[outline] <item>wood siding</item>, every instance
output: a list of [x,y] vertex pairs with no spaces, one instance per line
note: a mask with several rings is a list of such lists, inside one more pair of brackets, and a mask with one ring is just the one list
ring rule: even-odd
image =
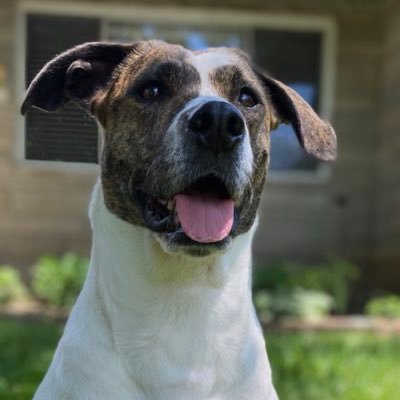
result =
[[377,244],[377,254],[376,267],[373,271],[373,279],[385,287],[400,289],[399,269],[400,265],[400,5],[399,1],[393,1],[391,7],[387,9],[384,51],[383,84],[382,121],[381,134],[379,138],[380,149],[379,160],[380,167],[379,172],[376,242]]

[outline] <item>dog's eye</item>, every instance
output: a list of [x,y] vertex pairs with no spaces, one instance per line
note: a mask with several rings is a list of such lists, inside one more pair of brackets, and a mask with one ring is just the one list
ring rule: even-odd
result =
[[146,84],[140,89],[139,93],[142,98],[147,99],[153,99],[157,97],[161,94],[161,89],[160,85],[156,82],[151,82]]
[[246,88],[242,89],[240,93],[238,98],[238,102],[245,107],[248,108],[254,107],[258,102],[256,96],[250,89]]

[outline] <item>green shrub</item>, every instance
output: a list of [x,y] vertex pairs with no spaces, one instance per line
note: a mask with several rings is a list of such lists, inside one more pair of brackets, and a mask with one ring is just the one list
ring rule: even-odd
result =
[[366,314],[373,316],[380,316],[394,318],[400,318],[400,295],[388,295],[380,297],[375,298],[368,301],[365,307]]
[[33,268],[32,289],[34,294],[41,300],[58,307],[69,307],[73,305],[82,287],[88,268],[88,259],[80,257],[71,253],[67,253],[60,258],[53,256],[44,256],[39,259]]
[[323,292],[297,288],[290,292],[285,292],[281,291],[275,292],[269,292],[265,290],[258,291],[254,297],[254,302],[259,316],[262,321],[266,322],[272,319],[287,316],[292,316],[310,320],[317,319],[327,315],[331,312],[333,305],[333,300],[331,296]]
[[292,294],[292,306],[290,310],[292,315],[298,316],[305,319],[316,319],[328,315],[332,311],[333,305],[333,300],[331,296],[323,292],[314,290],[309,290],[298,288],[296,288]]
[[337,260],[329,263],[312,266],[303,266],[299,264],[283,261],[277,261],[256,269],[254,273],[253,282],[253,288],[255,292],[265,289],[271,292],[292,292],[296,289],[302,289],[326,293],[333,298],[333,306],[336,312],[344,313],[347,309],[350,294],[351,286],[359,277],[359,271],[356,266],[346,261]]
[[0,266],[0,304],[6,304],[13,301],[25,296],[27,292],[25,287],[21,279],[19,272],[15,268],[8,266]]

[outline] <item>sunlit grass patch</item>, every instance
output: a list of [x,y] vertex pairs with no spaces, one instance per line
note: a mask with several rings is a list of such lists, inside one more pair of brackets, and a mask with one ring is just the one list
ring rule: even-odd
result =
[[286,400],[306,399],[311,400],[335,400],[339,398],[343,400],[393,400],[394,393],[400,393],[400,365],[398,358],[400,351],[400,337],[380,336],[367,333],[339,333],[305,333],[267,334],[267,347],[273,371],[274,381],[281,399]]

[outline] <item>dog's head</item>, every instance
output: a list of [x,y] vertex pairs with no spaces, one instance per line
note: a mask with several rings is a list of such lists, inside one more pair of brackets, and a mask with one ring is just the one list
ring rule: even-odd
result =
[[56,111],[69,101],[73,101],[95,116],[104,129],[104,142],[101,159],[101,178],[105,202],[109,210],[120,218],[132,224],[144,226],[151,230],[164,249],[194,255],[205,255],[228,247],[234,237],[248,231],[254,222],[269,163],[270,133],[281,121],[291,123],[305,151],[324,160],[334,159],[336,151],[336,137],[330,125],[319,118],[305,101],[292,89],[255,69],[246,55],[237,49],[216,48],[195,52],[159,41],[144,41],[128,45],[105,43],[88,43],[67,51],[46,64],[30,85],[22,109],[23,114],[32,106],[48,111]]

